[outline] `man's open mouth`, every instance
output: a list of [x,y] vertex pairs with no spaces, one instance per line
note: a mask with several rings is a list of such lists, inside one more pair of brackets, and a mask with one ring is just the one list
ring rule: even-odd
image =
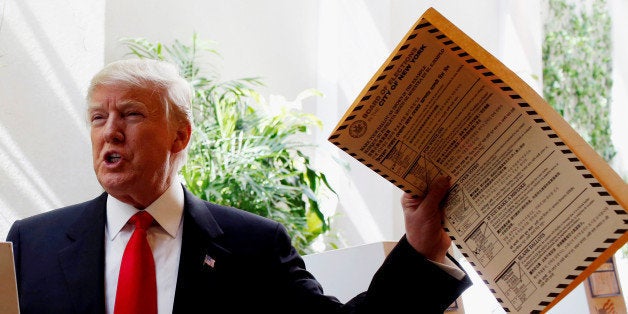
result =
[[106,155],[105,160],[106,163],[111,164],[115,163],[121,160],[121,155],[117,153],[111,153]]

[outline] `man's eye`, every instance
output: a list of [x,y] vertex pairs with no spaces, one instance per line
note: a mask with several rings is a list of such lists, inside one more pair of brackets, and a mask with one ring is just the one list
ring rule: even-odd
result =
[[132,111],[133,112],[128,112],[125,114],[126,116],[135,117],[140,117],[144,115],[140,112]]
[[91,123],[94,124],[100,122],[104,120],[104,116],[100,115],[92,115],[90,121],[91,119]]

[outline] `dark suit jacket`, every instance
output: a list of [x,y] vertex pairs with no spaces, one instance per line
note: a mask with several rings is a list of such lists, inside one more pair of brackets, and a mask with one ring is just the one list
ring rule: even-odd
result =
[[[276,222],[239,210],[202,201],[186,190],[185,195],[182,249],[173,313],[384,313],[441,313],[470,283],[468,277],[461,281],[456,280],[415,252],[405,239],[401,239],[374,277],[368,291],[360,294],[346,304],[342,304],[334,297],[324,295],[321,286],[305,268],[303,261],[292,246],[284,227]],[[14,223],[6,240],[13,242],[21,313],[104,313],[104,243],[107,194],[103,194],[93,200],[40,214]],[[216,260],[212,268],[203,262],[206,254]]]

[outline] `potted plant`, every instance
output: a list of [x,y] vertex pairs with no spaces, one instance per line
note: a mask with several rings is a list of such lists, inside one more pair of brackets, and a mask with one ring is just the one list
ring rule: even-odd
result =
[[211,41],[201,40],[194,34],[189,46],[176,40],[170,46],[140,38],[125,38],[120,41],[135,57],[165,60],[177,64],[194,89],[193,104],[194,131],[189,148],[188,159],[180,174],[187,188],[200,198],[216,203],[239,208],[281,222],[288,230],[298,251],[303,254],[311,253],[310,243],[329,230],[329,218],[324,215],[321,209],[321,198],[335,193],[327,181],[325,174],[314,169],[304,150],[313,146],[302,139],[314,127],[322,127],[321,121],[313,115],[302,112],[298,107],[302,99],[321,94],[314,90],[307,90],[301,93],[291,105],[278,107],[267,103],[256,89],[263,85],[259,78],[245,78],[221,82],[211,63],[206,63],[211,56],[219,56]]

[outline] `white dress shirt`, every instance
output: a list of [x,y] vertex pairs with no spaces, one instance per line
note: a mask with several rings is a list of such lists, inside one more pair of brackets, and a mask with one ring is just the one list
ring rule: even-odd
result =
[[[182,185],[177,181],[170,186],[158,199],[145,209],[157,222],[147,230],[147,237],[154,256],[156,271],[158,313],[172,313],[177,280],[182,240],[183,210],[184,197]],[[134,226],[127,223],[130,217],[140,210],[122,202],[109,195],[107,199],[107,221],[105,231],[105,301],[106,313],[113,314],[119,271],[124,250],[134,230]]]

